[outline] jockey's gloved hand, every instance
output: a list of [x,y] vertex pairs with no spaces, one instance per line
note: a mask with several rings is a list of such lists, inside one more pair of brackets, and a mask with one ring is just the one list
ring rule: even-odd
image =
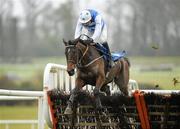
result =
[[85,43],[90,45],[90,44],[94,43],[94,40],[92,38],[88,38],[88,39],[82,41]]
[[95,41],[91,38],[88,39],[93,43]]

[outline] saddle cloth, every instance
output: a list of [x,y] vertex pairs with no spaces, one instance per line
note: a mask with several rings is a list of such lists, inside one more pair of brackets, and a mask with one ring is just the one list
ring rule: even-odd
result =
[[127,52],[123,50],[122,52],[115,52],[111,53],[111,55],[108,54],[108,50],[100,44],[98,42],[95,46],[100,53],[102,54],[105,61],[111,60],[115,62],[121,58],[125,57],[126,53]]
[[123,50],[122,52],[115,52],[111,53],[111,59],[115,62],[121,58],[125,57],[126,53],[127,52]]

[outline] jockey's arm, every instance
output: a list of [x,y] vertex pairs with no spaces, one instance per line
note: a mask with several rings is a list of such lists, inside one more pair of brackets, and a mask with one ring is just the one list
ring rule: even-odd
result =
[[91,37],[96,43],[96,40],[98,40],[101,34],[103,24],[102,19],[100,15],[98,15],[95,20],[96,24],[95,30],[93,36]]
[[76,28],[74,37],[75,39],[78,38],[81,34],[83,26],[82,25],[79,21],[79,19],[76,26]]

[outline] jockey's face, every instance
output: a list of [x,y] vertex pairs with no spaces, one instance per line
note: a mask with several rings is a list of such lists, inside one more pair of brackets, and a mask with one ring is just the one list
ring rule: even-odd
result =
[[91,20],[86,23],[83,23],[84,26],[89,26],[91,24]]

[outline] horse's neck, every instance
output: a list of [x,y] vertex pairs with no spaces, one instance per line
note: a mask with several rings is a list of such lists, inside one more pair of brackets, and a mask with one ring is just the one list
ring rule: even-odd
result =
[[89,50],[90,52],[89,53],[92,57],[97,58],[101,55],[99,53],[95,46],[89,46]]
[[79,52],[84,53],[86,49],[86,46],[81,43],[79,43],[75,46],[81,51]]
[[99,57],[100,55],[96,48],[94,46],[90,45],[87,46],[81,43],[79,43],[78,46],[79,50],[80,48],[81,53],[84,53],[86,50],[88,46],[88,50],[85,56],[90,57],[91,56],[95,57]]
[[95,47],[90,45],[86,46],[80,43],[78,44],[77,45],[77,46],[81,52],[81,54],[85,53],[85,54],[82,60],[82,63],[88,63],[93,60],[99,57],[100,55],[98,51],[97,51]]

